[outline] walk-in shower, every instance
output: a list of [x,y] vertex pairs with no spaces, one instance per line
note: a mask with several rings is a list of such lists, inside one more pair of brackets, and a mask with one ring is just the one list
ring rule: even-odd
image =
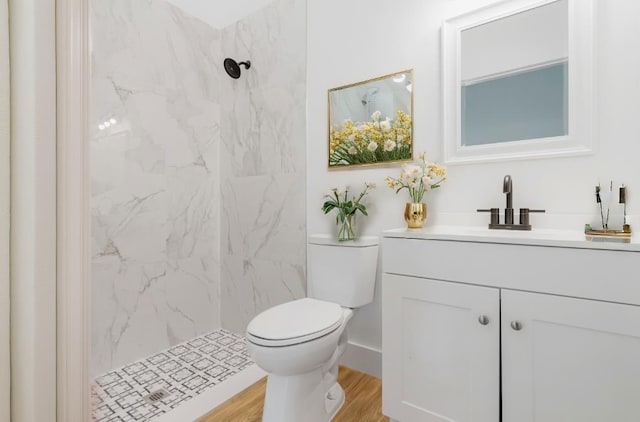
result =
[[[94,418],[99,422],[165,420],[192,421],[220,404],[210,397],[230,397],[265,375],[245,352],[244,337],[247,322],[263,309],[304,296],[306,255],[305,238],[305,184],[306,0],[276,0],[221,28],[205,12],[195,16],[168,0],[91,0],[91,162],[91,363]],[[254,60],[250,83],[235,83],[253,64],[233,58]],[[204,6],[211,12],[233,14],[228,6]],[[189,409],[202,412],[194,417],[183,415]]]

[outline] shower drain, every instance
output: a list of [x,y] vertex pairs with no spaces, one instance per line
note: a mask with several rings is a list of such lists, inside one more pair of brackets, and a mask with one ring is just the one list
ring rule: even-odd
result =
[[164,388],[159,390],[154,391],[147,395],[143,397],[143,400],[148,404],[152,405],[172,395]]

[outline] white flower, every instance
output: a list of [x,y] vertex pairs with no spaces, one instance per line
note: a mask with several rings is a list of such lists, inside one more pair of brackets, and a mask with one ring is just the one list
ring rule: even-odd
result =
[[433,179],[427,175],[426,175],[422,177],[422,182],[425,187],[426,190],[430,190],[432,185],[434,181],[434,179]]
[[376,183],[374,182],[365,182],[365,185],[372,189],[376,188]]
[[412,187],[417,187],[418,184],[423,175],[423,169],[419,166],[403,164],[402,168],[401,179]]
[[[391,188],[396,189],[396,193],[403,188],[408,190],[412,201],[416,202],[420,202],[425,192],[440,186],[440,183],[444,181],[446,177],[445,168],[428,162],[424,153],[417,154],[417,161],[411,164],[407,163],[402,165],[399,179],[385,177],[385,183]],[[395,138],[396,148],[399,148],[399,138]],[[386,151],[387,143],[390,140],[386,140],[384,146]]]
[[355,140],[355,135],[353,134],[351,135],[347,138],[347,139],[352,142]]
[[386,151],[388,152],[393,150],[396,146],[396,142],[390,139],[387,139],[384,143],[384,151]]
[[378,148],[378,144],[377,143],[372,141],[368,144],[367,149],[372,152],[373,152]]
[[397,141],[399,142],[403,141],[404,137],[403,135],[398,135],[397,137]]
[[409,173],[413,178],[421,178],[423,175],[423,170],[421,166],[413,165],[406,165],[405,171]]
[[358,153],[358,149],[354,146],[351,146],[350,148],[349,146],[348,153],[352,155],[356,155]]
[[414,167],[407,164],[403,164],[402,167],[401,175],[400,177],[403,181],[408,182],[414,179],[412,175],[412,169],[410,168]]
[[379,121],[381,116],[381,112],[379,111],[375,111],[372,115],[371,117],[373,121]]
[[391,130],[391,123],[388,117],[384,120],[385,121],[380,122],[380,126],[383,131],[387,131]]

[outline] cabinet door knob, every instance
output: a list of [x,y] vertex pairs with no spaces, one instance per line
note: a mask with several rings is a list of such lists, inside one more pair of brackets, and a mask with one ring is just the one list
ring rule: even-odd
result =
[[489,318],[485,315],[481,315],[480,317],[479,315],[478,322],[482,325],[487,325],[489,322]]
[[511,328],[516,331],[520,331],[522,328],[522,324],[518,321],[512,321],[510,324]]

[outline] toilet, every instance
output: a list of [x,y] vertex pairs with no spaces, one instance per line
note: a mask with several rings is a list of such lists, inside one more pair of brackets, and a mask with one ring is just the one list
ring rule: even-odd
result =
[[354,241],[340,242],[327,235],[313,235],[308,240],[308,252],[307,297],[273,307],[257,315],[248,325],[246,334],[248,349],[257,365],[268,373],[263,422],[329,422],[344,403],[345,397],[344,391],[337,381],[339,359],[346,349],[348,339],[346,327],[355,309],[373,302],[379,241],[377,237],[362,237]]

